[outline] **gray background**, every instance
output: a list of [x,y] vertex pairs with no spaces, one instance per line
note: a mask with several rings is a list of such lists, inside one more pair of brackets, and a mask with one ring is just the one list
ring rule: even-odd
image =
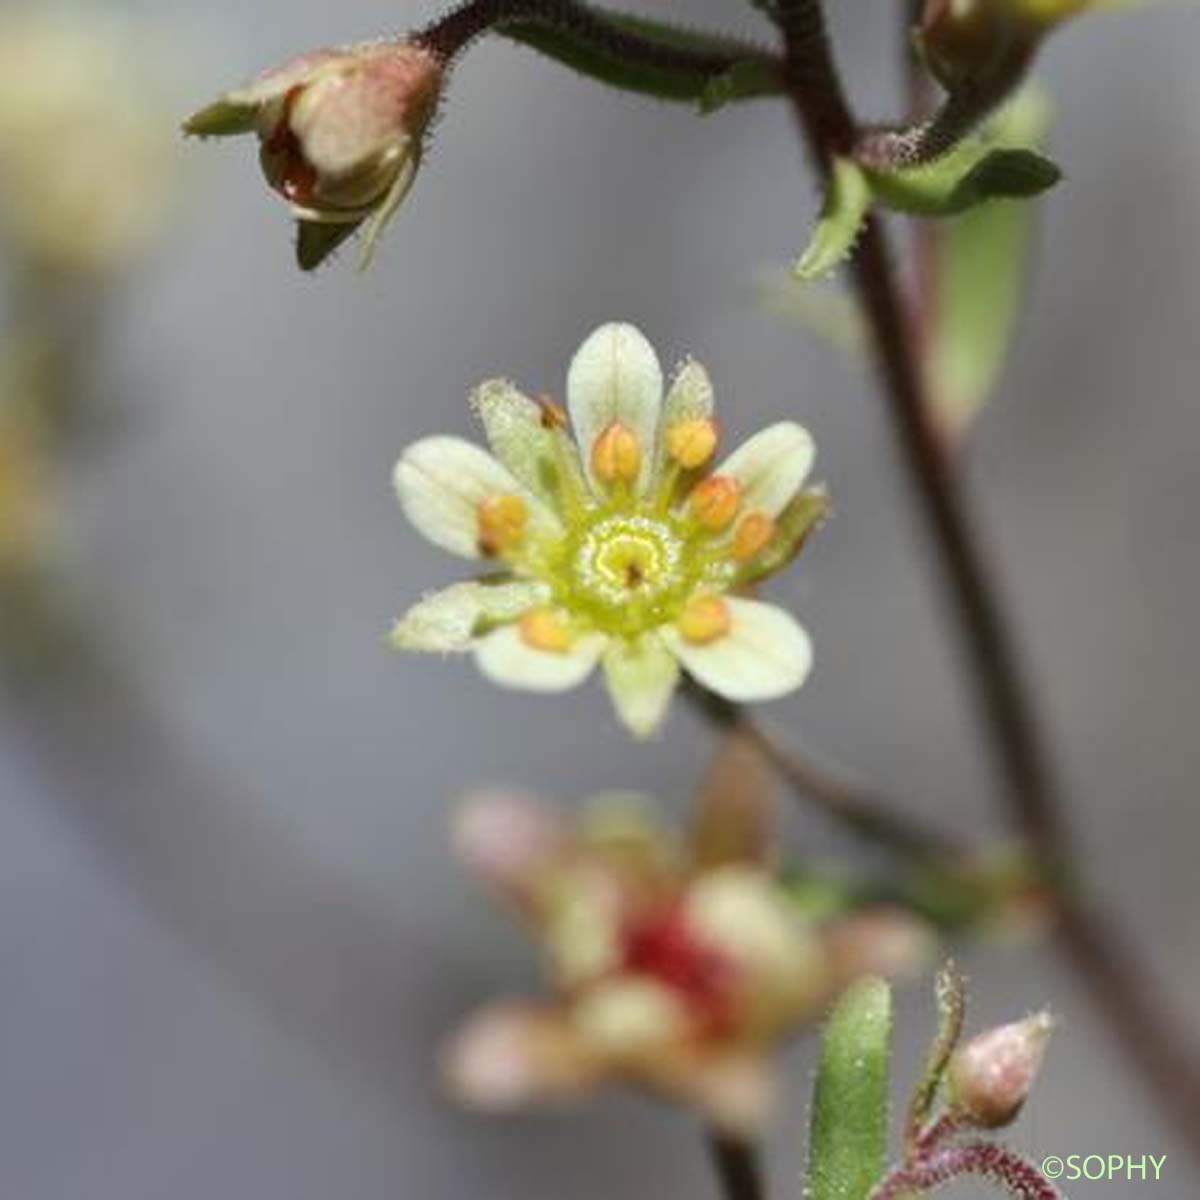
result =
[[[459,565],[419,542],[389,494],[389,467],[404,443],[429,431],[469,432],[466,389],[488,373],[558,392],[569,353],[594,324],[616,315],[639,323],[669,361],[690,350],[711,367],[731,436],[789,412],[812,427],[839,514],[777,591],[815,631],[819,665],[809,688],[773,711],[808,744],[839,756],[963,832],[993,825],[988,771],[877,397],[834,353],[754,309],[753,271],[797,251],[815,207],[783,109],[753,105],[709,119],[611,94],[511,46],[484,44],[462,64],[420,182],[365,280],[344,261],[311,280],[292,270],[284,215],[256,179],[248,143],[192,150],[192,205],[153,271],[122,298],[111,351],[94,364],[98,390],[136,410],[128,435],[76,465],[80,585],[138,677],[173,750],[204,778],[96,729],[77,763],[28,737],[19,717],[0,730],[0,1193],[15,1200],[291,1200],[714,1194],[690,1120],[631,1098],[609,1099],[589,1113],[487,1121],[455,1113],[436,1096],[436,1041],[479,1001],[535,980],[525,948],[458,873],[445,851],[445,804],[474,781],[512,781],[570,801],[599,786],[634,786],[680,803],[706,761],[709,733],[678,710],[658,744],[633,748],[616,728],[597,684],[552,703],[491,690],[466,665],[396,659],[379,644],[390,618],[423,589],[454,577]],[[970,453],[972,497],[997,555],[1061,757],[1088,866],[1198,1033],[1192,1000],[1200,979],[1195,858],[1200,569],[1194,538],[1200,170],[1195,14],[1165,8],[1136,18],[1087,21],[1055,41],[1042,63],[1061,105],[1055,147],[1069,179],[1046,203],[1038,278],[1011,372]],[[1033,1154],[1167,1153],[1161,1184],[1078,1184],[1075,1196],[1195,1196],[1197,1177],[1116,1058],[1071,980],[1038,949],[993,945],[970,953],[980,1024],[1047,1001],[1065,1018],[1046,1074],[1013,1141]],[[183,22],[188,104],[293,51],[420,22],[429,10],[375,0],[159,0],[144,11]],[[865,112],[893,112],[895,0],[832,3],[838,44]],[[813,1045],[802,1039],[789,1062],[790,1106],[770,1145],[781,1196],[799,1197],[800,1134]],[[903,994],[899,1070],[908,1074],[931,1016],[924,991]],[[814,848],[840,847],[816,819],[789,814],[789,835]],[[750,26],[739,7],[709,0],[672,11]]]

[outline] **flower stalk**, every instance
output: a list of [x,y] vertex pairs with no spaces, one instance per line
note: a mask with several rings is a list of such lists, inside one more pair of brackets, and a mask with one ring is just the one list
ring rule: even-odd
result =
[[763,1200],[765,1193],[761,1169],[756,1151],[750,1144],[742,1140],[714,1131],[707,1136],[707,1144],[712,1161],[726,1200]]

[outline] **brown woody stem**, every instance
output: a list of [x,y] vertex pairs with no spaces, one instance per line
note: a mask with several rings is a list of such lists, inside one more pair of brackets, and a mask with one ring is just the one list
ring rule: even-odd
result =
[[[894,277],[886,232],[876,217],[867,223],[853,266],[853,282],[873,337],[875,354],[904,463],[941,564],[944,583],[999,768],[1013,820],[1038,853],[1059,901],[1058,941],[1063,955],[1083,980],[1094,1003],[1185,1144],[1200,1160],[1200,1070],[1181,1031],[1154,998],[1154,983],[1144,965],[1136,961],[1105,920],[1080,898],[1063,811],[1048,755],[984,550],[971,523],[958,481],[941,449],[925,392],[925,381],[910,342],[911,322]],[[783,0],[776,18],[785,43],[785,72],[792,104],[805,144],[822,177],[828,174],[832,158],[854,148],[858,136],[833,59],[820,0]]]
[[725,1200],[764,1200],[765,1190],[757,1154],[753,1146],[747,1142],[712,1130],[707,1136],[707,1143],[714,1169],[720,1182]]

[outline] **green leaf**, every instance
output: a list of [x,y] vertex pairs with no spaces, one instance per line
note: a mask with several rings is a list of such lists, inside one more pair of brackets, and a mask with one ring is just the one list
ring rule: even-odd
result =
[[746,59],[736,63],[722,74],[710,78],[698,100],[701,115],[708,115],[729,104],[738,101],[777,94],[783,89],[780,74],[774,63],[767,60]]
[[862,169],[848,159],[836,158],[833,163],[822,213],[806,249],[792,269],[795,276],[803,280],[819,279],[828,274],[850,255],[869,211],[872,199],[871,188]]
[[[517,20],[499,25],[495,32],[546,55],[572,70],[619,89],[664,100],[697,104],[705,114],[734,101],[783,92],[782,77],[770,58],[757,47],[737,39],[685,29],[643,17],[579,7],[579,19],[553,27],[537,21]],[[625,52],[620,43],[622,35],[633,35],[646,47],[663,51],[656,63]]]
[[889,1094],[889,1067],[892,1021],[891,992],[881,979],[865,978],[852,985],[839,1000],[825,1030],[812,1110],[807,1189],[807,1200],[865,1200],[883,1173],[886,1165]]
[[1047,190],[1061,179],[1061,172],[1053,162],[1033,150],[1018,148],[988,148],[978,143],[969,143],[934,163],[921,167],[894,171],[866,170],[865,174],[876,199],[885,207],[913,215],[939,217],[957,215],[989,200],[1030,198]]
[[937,1033],[928,1052],[923,1071],[910,1099],[906,1123],[906,1143],[912,1147],[930,1115],[950,1059],[962,1036],[966,1005],[966,981],[953,962],[947,962],[939,972],[935,986],[938,1014]]
[[760,272],[756,283],[757,301],[766,311],[783,320],[807,330],[847,356],[852,362],[862,362],[866,357],[869,338],[860,310],[852,297],[835,285],[819,286],[797,279],[790,269],[771,268]]
[[948,225],[937,251],[935,290],[935,320],[929,354],[930,382],[940,423],[952,434],[961,433],[981,410],[993,390],[1007,358],[1027,279],[1033,213],[1027,205],[997,204],[978,208]]
[[868,169],[866,173],[879,204],[918,216],[948,217],[961,213],[991,199],[1029,199],[1059,182],[1061,174],[1057,166],[1038,152],[1049,125],[1050,106],[1041,90],[1031,86],[1002,108],[980,133],[959,144],[952,152],[933,163],[919,167],[887,171]]
[[[959,436],[979,413],[993,391],[1008,356],[1027,282],[1035,211],[1029,204],[996,203],[983,205],[945,223],[935,234],[933,278],[933,317],[927,363],[934,404],[939,421],[948,435]],[[992,136],[996,141],[1011,140],[1036,145],[1044,138],[1049,122],[1049,104],[1030,88],[998,117]]]

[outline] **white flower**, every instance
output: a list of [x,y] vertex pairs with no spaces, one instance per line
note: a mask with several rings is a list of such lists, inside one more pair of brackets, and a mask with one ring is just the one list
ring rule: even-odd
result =
[[461,557],[496,559],[506,572],[456,586],[423,599],[396,624],[391,641],[399,650],[472,651],[483,674],[503,686],[553,693],[579,685],[599,664],[620,716],[636,736],[649,736],[660,724],[682,667],[704,686],[735,702],[779,698],[803,684],[812,663],[809,637],[787,612],[739,593],[787,564],[827,507],[822,491],[801,492],[815,455],[812,439],[800,425],[781,421],[751,438],[714,469],[710,465],[717,441],[710,380],[695,361],[685,362],[665,395],[659,360],[642,334],[629,324],[608,324],[595,331],[576,353],[567,377],[567,402],[578,445],[566,434],[567,415],[548,402],[533,401],[504,380],[485,381],[472,397],[493,453],[455,437],[429,437],[409,447],[396,465],[395,484],[405,514],[428,540]]

